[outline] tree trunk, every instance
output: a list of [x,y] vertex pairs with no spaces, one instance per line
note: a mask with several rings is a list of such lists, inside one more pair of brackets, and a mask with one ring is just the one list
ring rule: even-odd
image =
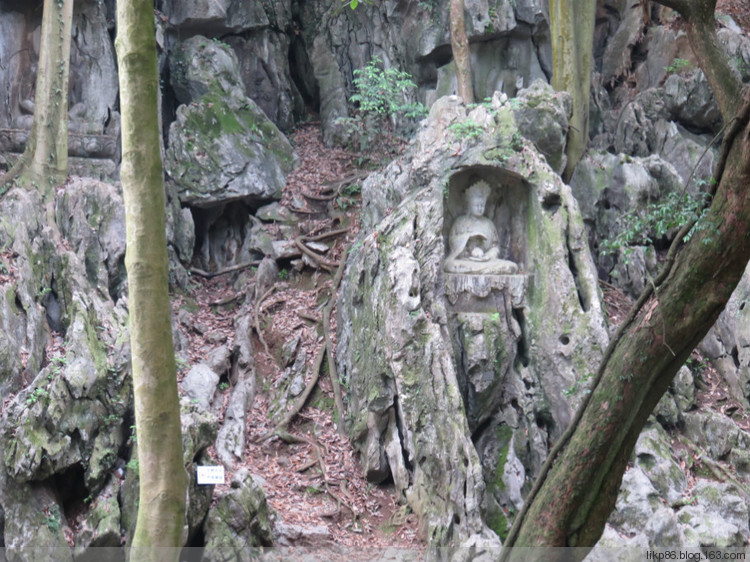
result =
[[464,11],[464,0],[450,0],[450,33],[452,50],[456,73],[458,94],[466,105],[474,103],[474,98],[469,47],[465,24]]
[[729,67],[726,55],[720,54],[714,24],[715,0],[662,0],[663,4],[680,10],[687,23],[692,47],[719,101],[724,120],[728,127],[715,177],[718,184],[711,206],[688,242],[679,247],[679,240],[687,228],[678,236],[662,273],[644,293],[610,345],[596,378],[592,392],[579,410],[573,423],[550,454],[549,464],[545,465],[506,541],[506,546],[593,546],[600,537],[607,519],[614,506],[624,470],[644,424],[679,369],[719,316],[740,279],[750,258],[750,241],[747,234],[750,223],[750,110],[750,93],[740,98],[740,83]]
[[[138,560],[164,559],[164,553],[157,554],[154,547],[181,547],[185,517],[187,477],[183,463],[180,418],[168,290],[168,263],[165,227],[165,200],[158,120],[158,83],[153,5],[153,0],[132,0],[117,3],[118,36],[116,42],[119,68],[122,121],[122,158],[121,176],[126,215],[127,252],[126,261],[129,289],[130,331],[140,483],[138,514],[132,547],[148,547],[138,553]],[[174,560],[180,551],[174,548]]]
[[0,196],[15,183],[21,183],[38,188],[48,203],[54,197],[54,186],[64,183],[68,173],[68,85],[73,5],[73,0],[44,0],[39,59],[34,108],[34,118],[26,150],[0,183]]
[[573,107],[566,151],[567,162],[562,178],[568,182],[588,143],[590,85],[592,65],[593,42],[596,8],[596,2],[589,0],[549,0],[550,21],[553,64],[552,85],[557,91],[568,91],[572,95]]

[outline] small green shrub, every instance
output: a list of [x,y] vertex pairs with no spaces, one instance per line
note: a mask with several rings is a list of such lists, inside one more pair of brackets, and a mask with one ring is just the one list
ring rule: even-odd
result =
[[45,510],[46,513],[45,522],[48,528],[52,533],[56,533],[60,530],[61,526],[61,515],[59,505],[54,504]]
[[34,404],[44,397],[48,396],[48,391],[43,388],[35,388],[31,393],[26,399],[27,405],[32,405]]
[[478,138],[482,135],[484,128],[479,124],[468,118],[467,120],[454,123],[447,128],[454,132],[459,139],[466,139],[468,140]]
[[369,150],[375,142],[388,146],[399,140],[399,136],[394,131],[393,123],[400,120],[416,120],[426,115],[427,110],[423,104],[412,101],[417,87],[408,73],[394,68],[383,68],[383,61],[378,57],[373,57],[364,68],[354,70],[353,84],[356,91],[348,100],[358,108],[354,117],[338,119],[338,123],[344,126],[347,134],[353,139],[359,150]]
[[406,99],[409,92],[417,88],[409,74],[394,68],[384,69],[382,60],[378,57],[373,57],[364,68],[354,70],[354,76],[353,83],[358,92],[351,96],[350,101],[357,104],[361,112],[368,114],[375,114],[379,116],[393,116],[401,114],[407,117],[422,117],[426,112],[426,108],[419,102],[410,102]]
[[[688,194],[672,192],[661,201],[651,204],[641,213],[632,212],[624,215],[618,220],[618,232],[614,237],[602,239],[600,248],[603,254],[615,254],[621,249],[625,249],[625,254],[629,253],[628,249],[633,246],[645,246],[652,245],[697,216],[702,218],[709,194],[701,193],[697,196],[692,196]],[[686,241],[701,225],[697,223],[686,237]]]
[[692,65],[689,60],[680,58],[675,58],[671,64],[666,67],[667,74],[679,74],[687,71],[692,69]]

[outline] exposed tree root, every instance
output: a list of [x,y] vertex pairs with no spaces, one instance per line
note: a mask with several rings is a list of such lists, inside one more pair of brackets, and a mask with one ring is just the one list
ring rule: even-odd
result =
[[261,262],[256,260],[256,261],[245,262],[228,267],[214,272],[210,272],[194,267],[188,269],[192,273],[208,279],[254,266],[258,266]]
[[260,437],[256,439],[256,442],[261,442],[276,436],[280,436],[288,431],[286,428],[303,407],[313,390],[319,378],[319,373],[326,350],[325,346],[322,345],[316,357],[311,377],[302,393],[298,396],[293,405],[285,414],[272,430],[264,434]]
[[333,345],[330,336],[330,317],[337,300],[336,295],[342,278],[349,252],[349,247],[342,256],[331,286],[331,296],[322,313],[323,321],[323,331],[325,339],[325,346],[328,358],[328,370],[334,394],[334,398],[338,416],[337,430],[340,435],[345,435],[345,429],[344,424],[345,414],[341,386],[338,377],[333,354]]
[[339,264],[336,262],[331,262],[327,260],[313,251],[305,245],[305,241],[314,241],[304,236],[298,236],[294,241],[296,246],[316,265],[320,268],[332,273]]
[[[330,299],[324,308],[322,314],[324,342],[317,354],[314,364],[311,377],[302,393],[298,396],[293,405],[276,425],[274,429],[261,436],[255,442],[262,442],[274,436],[280,436],[282,432],[286,432],[289,424],[299,413],[307,401],[319,379],[324,356],[328,356],[328,369],[334,393],[334,398],[338,416],[337,429],[340,435],[344,435],[344,425],[345,413],[341,388],[338,378],[333,353],[333,345],[330,336],[330,317],[336,302],[336,294],[342,278],[349,250],[347,249],[341,259],[332,282]],[[256,304],[255,317],[256,330],[264,346],[266,353],[270,355],[266,344],[259,327],[259,312],[262,301],[273,291],[271,287]]]
[[269,295],[275,291],[275,284],[265,292],[258,300],[255,305],[254,316],[254,321],[256,333],[257,333],[266,354],[273,359],[273,357],[266,342],[261,329],[259,320],[260,310],[263,302]]
[[708,453],[691,441],[683,437],[680,441],[684,444],[696,455],[700,457],[700,462],[704,463],[706,466],[719,481],[727,480],[738,488],[746,500],[750,500],[750,491],[745,485],[738,481],[730,471],[720,463],[712,459]]

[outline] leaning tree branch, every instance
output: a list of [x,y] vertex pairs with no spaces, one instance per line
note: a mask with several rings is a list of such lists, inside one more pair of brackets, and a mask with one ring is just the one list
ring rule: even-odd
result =
[[739,74],[729,65],[729,58],[726,54],[718,38],[716,31],[715,11],[717,0],[655,0],[655,2],[678,11],[687,22],[687,33],[690,44],[709,83],[719,106],[724,122],[728,123],[735,113],[736,109],[740,102],[742,84]]
[[[623,341],[623,336],[632,327],[642,311],[644,306],[673,271],[674,264],[679,250],[683,247],[682,242],[695,223],[695,219],[682,227],[671,244],[664,264],[659,274],[654,281],[646,286],[611,340],[604,354],[589,392],[584,398],[573,419],[563,434],[550,451],[545,462],[540,471],[531,490],[525,499],[524,504],[504,542],[504,547],[512,547],[515,543],[531,506],[545,483],[556,459],[570,441],[608,367],[615,350]],[[721,157],[714,176],[716,186],[720,184],[725,170],[726,156],[741,132],[750,122],[750,87],[745,93],[743,103],[727,132],[723,142]],[[510,548],[504,548],[500,557],[500,561],[506,561],[510,555]]]

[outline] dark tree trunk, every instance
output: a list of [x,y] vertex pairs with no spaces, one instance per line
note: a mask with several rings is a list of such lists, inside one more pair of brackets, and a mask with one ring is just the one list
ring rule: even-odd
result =
[[471,67],[469,46],[466,32],[464,12],[464,0],[450,0],[450,33],[452,50],[456,72],[458,94],[466,105],[474,103],[474,98]]
[[644,424],[679,369],[719,316],[740,279],[750,258],[750,154],[750,95],[740,96],[741,84],[729,67],[726,55],[721,53],[714,26],[715,0],[659,0],[663,4],[677,9],[686,20],[691,44],[719,102],[727,129],[721,158],[715,176],[718,183],[712,204],[688,243],[674,246],[662,274],[640,299],[608,349],[588,401],[583,404],[570,428],[553,450],[549,464],[542,472],[506,541],[506,546],[593,546],[600,536],[615,502],[624,470]]

